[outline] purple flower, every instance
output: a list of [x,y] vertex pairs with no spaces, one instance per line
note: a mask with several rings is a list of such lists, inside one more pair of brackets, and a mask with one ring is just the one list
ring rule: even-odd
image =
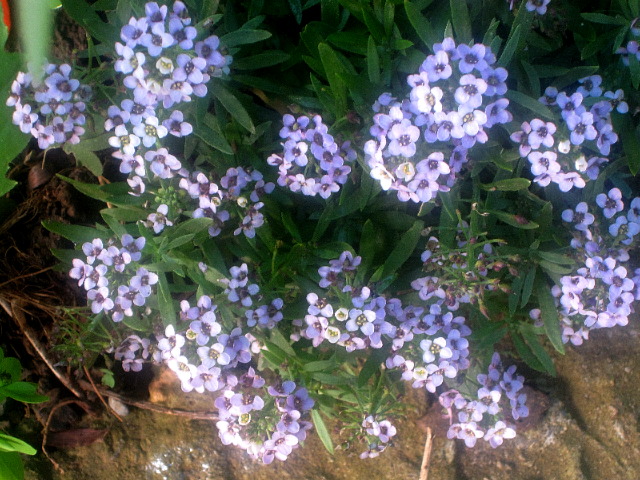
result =
[[457,103],[461,105],[465,105],[471,108],[478,108],[482,103],[482,95],[487,89],[487,83],[482,79],[470,74],[466,74],[461,77],[459,82],[460,86],[456,90],[454,96]]
[[486,47],[482,44],[476,44],[471,47],[465,44],[460,44],[456,50],[460,60],[458,66],[461,73],[466,74],[470,73],[474,68],[479,72],[484,71],[488,66],[486,59],[485,61]]
[[622,200],[622,196],[621,191],[617,188],[612,188],[607,194],[601,193],[596,198],[596,203],[603,209],[603,213],[606,218],[610,218],[617,213],[623,210],[624,206]]
[[174,224],[167,218],[168,210],[168,206],[165,204],[161,204],[157,209],[156,213],[151,213],[147,218],[147,225],[152,228],[157,235],[167,226],[171,226]]
[[581,145],[585,140],[592,140],[596,138],[597,132],[593,125],[593,115],[588,112],[583,112],[579,115],[574,113],[567,116],[566,121],[571,133],[570,138],[573,145]]
[[529,133],[528,142],[533,149],[537,149],[542,145],[548,148],[552,147],[554,143],[553,135],[556,131],[556,125],[551,122],[545,122],[536,118],[530,122],[531,132]]
[[163,121],[162,124],[168,131],[168,133],[176,137],[181,137],[189,135],[193,132],[193,128],[191,124],[184,121],[184,116],[181,110],[174,110],[171,114],[169,118]]
[[514,429],[509,427],[502,421],[498,421],[495,425],[486,432],[484,439],[489,442],[492,447],[496,448],[502,444],[504,439],[510,439],[515,437],[516,433]]
[[428,77],[429,82],[435,83],[439,80],[446,80],[451,76],[452,70],[447,53],[443,50],[439,50],[433,55],[429,55],[421,65],[420,70],[426,72]]
[[544,15],[547,10],[547,6],[550,2],[550,0],[527,0],[525,6],[527,10],[531,12],[535,11],[538,15]]

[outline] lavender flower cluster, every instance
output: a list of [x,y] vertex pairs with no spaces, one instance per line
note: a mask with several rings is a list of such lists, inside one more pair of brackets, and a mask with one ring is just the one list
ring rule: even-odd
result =
[[19,72],[11,87],[11,93],[6,102],[6,106],[11,106],[15,108],[12,119],[13,124],[17,125],[23,133],[30,134],[37,139],[39,148],[44,150],[54,145],[71,144],[77,144],[84,132],[86,102],[91,99],[91,87],[80,84],[79,80],[71,78],[71,66],[67,64],[58,65],[52,64],[45,64],[41,75],[36,74]]
[[[575,250],[575,257],[580,266],[574,274],[561,277],[560,284],[553,287],[552,291],[559,309],[563,329],[562,336],[564,343],[570,342],[575,345],[580,345],[587,339],[591,330],[627,324],[629,315],[634,311],[633,302],[640,299],[640,269],[636,269],[634,274],[629,269],[630,252],[635,238],[640,232],[640,197],[632,199],[629,210],[625,212],[620,189],[614,188],[607,193],[601,193],[596,198],[596,203],[602,211],[597,216],[589,212],[588,204],[582,201],[573,209],[563,211],[562,218],[573,226],[573,239],[570,246]],[[538,317],[539,311],[532,311],[532,317]]]
[[[175,106],[191,101],[192,95],[204,97],[208,90],[206,84],[211,78],[227,73],[232,58],[221,54],[219,38],[213,34],[202,41],[195,41],[198,33],[187,14],[186,7],[181,1],[175,1],[171,12],[166,5],[159,6],[155,1],[145,4],[145,17],[131,19],[121,30],[120,38],[124,43],[116,42],[115,47],[118,56],[114,66],[115,70],[125,76],[123,83],[130,93],[131,98],[126,98],[118,105],[110,105],[104,129],[115,133],[109,140],[109,144],[118,150],[112,155],[120,160],[120,171],[130,176],[128,182],[134,195],[144,194],[147,187],[178,176],[188,177],[189,173],[178,159],[160,144],[166,136],[184,137],[192,134],[193,126],[185,120],[184,113]],[[169,202],[161,200],[151,208],[156,211],[148,216],[147,223],[157,233],[171,225],[179,212]]]
[[[540,102],[559,111],[562,120],[558,125],[537,118],[523,123],[520,130],[513,133],[510,138],[519,144],[519,152],[522,158],[527,158],[536,184],[545,187],[552,183],[556,183],[561,191],[566,192],[574,188],[583,188],[586,181],[596,179],[600,170],[600,166],[608,162],[607,156],[618,139],[611,122],[611,112],[616,109],[619,113],[626,113],[628,109],[622,90],[603,92],[601,87],[602,79],[598,74],[579,80],[580,85],[574,93],[560,92],[554,87],[548,87]],[[590,107],[585,106],[587,98],[606,98],[596,102]],[[588,155],[589,150],[597,151],[600,155]]]
[[630,29],[631,35],[633,39],[628,41],[625,47],[619,47],[616,51],[617,54],[621,55],[622,61],[625,66],[629,66],[629,56],[635,56],[640,63],[640,45],[636,38],[640,37],[640,18],[636,18],[631,21]]
[[485,143],[488,139],[486,128],[512,121],[512,116],[507,109],[509,101],[503,97],[507,90],[506,81],[508,73],[504,68],[494,66],[496,59],[490,47],[480,44],[470,45],[464,44],[456,45],[451,37],[433,46],[434,55],[427,56],[417,73],[406,77],[411,90],[407,98],[397,99],[388,93],[383,93],[373,106],[374,116],[370,132],[374,139],[366,142],[364,150],[371,176],[379,181],[384,190],[396,190],[399,201],[427,202],[435,197],[439,191],[448,191],[468,160],[468,152],[477,143]]
[[368,449],[360,454],[360,459],[369,458],[374,458],[380,455],[387,447],[390,443],[392,438],[396,435],[397,431],[394,425],[387,419],[382,420],[375,416],[368,415],[362,422],[362,428],[368,440]]
[[413,388],[424,388],[433,393],[443,382],[445,377],[452,378],[469,366],[469,354],[467,337],[471,332],[462,316],[454,317],[452,313],[443,311],[444,301],[434,302],[428,309],[411,305],[403,306],[401,300],[396,298],[388,299],[383,296],[371,297],[371,290],[368,286],[356,287],[353,282],[361,258],[345,251],[336,259],[330,261],[330,265],[319,268],[320,279],[319,288],[328,290],[323,298],[313,292],[307,295],[308,313],[304,319],[296,319],[293,324],[301,329],[292,335],[292,339],[308,338],[314,347],[319,347],[324,341],[344,347],[347,352],[369,348],[380,349],[386,344],[392,344],[389,356],[385,361],[387,368],[400,370],[404,380],[413,382]]
[[240,167],[228,169],[225,175],[220,178],[219,184],[214,182],[204,173],[197,171],[181,179],[178,186],[188,193],[189,197],[198,201],[198,207],[192,213],[193,218],[211,218],[214,222],[209,229],[209,233],[213,238],[221,233],[224,226],[232,217],[239,219],[233,235],[242,233],[249,238],[253,238],[255,234],[255,229],[263,225],[265,219],[260,211],[265,204],[259,200],[262,196],[271,192],[275,187],[274,183],[264,181],[261,173],[256,170],[250,170]]
[[73,268],[69,272],[70,277],[77,280],[79,286],[83,286],[87,293],[87,298],[91,305],[91,309],[94,314],[104,313],[110,315],[113,322],[120,322],[126,317],[130,317],[141,314],[148,298],[153,294],[153,287],[158,281],[158,276],[154,273],[147,270],[139,264],[146,241],[144,237],[134,238],[130,235],[126,234],[122,237],[119,248],[114,240],[110,240],[106,246],[102,240],[98,238],[83,244],[82,249],[86,257],[86,261],[79,259],[72,259]]
[[506,411],[514,421],[528,416],[529,412],[526,403],[526,394],[520,392],[523,387],[524,377],[515,374],[516,370],[515,366],[504,367],[498,353],[494,353],[487,374],[478,374],[477,379],[481,386],[477,392],[477,398],[472,400],[465,397],[455,390],[450,390],[441,394],[439,398],[440,404],[447,410],[449,418],[453,421],[455,411],[457,418],[457,422],[451,424],[447,433],[449,439],[459,439],[464,440],[466,447],[474,447],[478,439],[482,438],[495,448],[501,445],[505,439],[510,439],[516,436],[515,426],[505,422]]
[[356,153],[348,141],[338,144],[335,139],[328,131],[328,126],[324,124],[320,115],[316,115],[311,119],[306,116],[295,117],[287,113],[283,118],[283,126],[279,133],[284,150],[282,154],[273,154],[268,158],[267,164],[278,167],[279,176],[278,181],[279,186],[287,187],[293,192],[300,192],[305,195],[312,196],[318,195],[327,200],[331,194],[340,191],[340,186],[346,182],[351,170],[350,164],[356,159]]
[[527,0],[525,7],[527,11],[534,12],[539,15],[544,15],[551,0]]

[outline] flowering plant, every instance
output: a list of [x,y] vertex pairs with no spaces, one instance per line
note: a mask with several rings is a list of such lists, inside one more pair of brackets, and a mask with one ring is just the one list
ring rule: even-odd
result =
[[[18,74],[6,104],[15,108],[12,122],[46,148],[57,142],[103,180],[103,163],[116,160],[119,172],[100,185],[65,179],[83,193],[104,202],[103,224],[92,227],[48,222],[48,228],[76,243],[75,251],[57,252],[86,296],[91,328],[109,331],[107,344],[125,371],[137,372],[153,361],[173,371],[185,394],[214,393],[219,437],[264,463],[286,459],[314,427],[328,451],[335,448],[324,419],[340,423],[344,443],[362,442],[360,457],[376,457],[400,435],[392,421],[400,406],[394,399],[410,386],[436,395],[450,424],[447,435],[473,447],[480,438],[496,448],[516,435],[516,421],[528,415],[524,382],[514,362],[554,376],[553,352],[563,354],[567,343],[579,345],[593,329],[625,325],[640,295],[640,272],[629,253],[640,230],[640,206],[633,177],[640,167],[637,118],[631,116],[640,103],[633,40],[622,51],[629,68],[619,75],[587,66],[568,68],[545,63],[561,49],[561,38],[548,27],[583,6],[545,1],[490,2],[501,20],[488,19],[473,2],[310,2],[292,2],[269,11],[262,2],[238,2],[237,8],[219,8],[216,1],[118,2],[118,9],[101,12],[120,30],[109,35],[94,8],[76,0],[93,14],[68,10],[99,42],[100,56],[76,66],[78,81],[69,64],[44,68],[48,76],[38,84],[27,71]],[[635,36],[637,3],[622,2],[616,15],[581,13],[595,32],[602,23],[623,21]],[[619,50],[627,30],[614,41],[585,43],[577,56],[585,59]],[[89,84],[95,97],[91,104],[70,101]],[[305,28],[275,33],[284,18]]]

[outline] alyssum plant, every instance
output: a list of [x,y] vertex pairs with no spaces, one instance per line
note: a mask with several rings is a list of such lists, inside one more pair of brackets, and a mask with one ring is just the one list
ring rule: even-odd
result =
[[[450,419],[449,438],[461,439],[471,448],[480,438],[496,447],[516,435],[514,421],[528,415],[523,377],[500,356],[519,356],[531,369],[556,373],[546,342],[562,354],[566,343],[580,344],[593,329],[625,325],[639,295],[640,274],[629,255],[640,227],[640,204],[622,171],[627,163],[634,173],[640,165],[632,147],[637,129],[628,113],[637,105],[637,48],[631,39],[617,61],[628,63],[630,75],[610,75],[612,66],[567,68],[547,64],[557,38],[543,39],[550,11],[559,19],[581,8],[569,3],[561,13],[546,2],[493,2],[495,19],[464,3],[319,1],[273,5],[274,16],[292,13],[299,25],[307,15],[320,14],[299,32],[262,30],[272,21],[263,2],[242,2],[217,14],[217,2],[138,3],[121,0],[105,13],[120,31],[109,35],[94,8],[76,17],[100,43],[94,50],[103,56],[83,68],[63,64],[17,75],[7,104],[15,107],[14,123],[37,138],[41,149],[60,144],[99,175],[102,169],[93,152],[110,146],[124,180],[101,186],[72,182],[79,190],[108,204],[102,213],[105,223],[94,228],[49,223],[49,228],[76,242],[81,252],[57,252],[72,265],[70,275],[86,292],[92,328],[109,330],[111,347],[125,370],[140,371],[146,362],[163,363],[176,374],[184,392],[216,392],[217,426],[222,443],[236,445],[264,463],[286,459],[314,426],[329,451],[334,446],[320,412],[342,422],[343,441],[364,443],[361,458],[379,456],[397,433],[392,421],[406,383],[436,395]],[[615,51],[637,23],[637,3],[624,3],[613,15],[583,13],[586,20],[626,22]],[[581,44],[583,58],[595,58],[602,45]],[[73,16],[82,1],[62,2]],[[73,77],[84,70],[85,87]],[[541,79],[550,84],[542,96]]]

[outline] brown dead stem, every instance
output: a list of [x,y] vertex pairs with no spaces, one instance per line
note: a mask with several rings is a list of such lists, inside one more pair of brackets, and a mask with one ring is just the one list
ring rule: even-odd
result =
[[20,330],[40,357],[58,379],[66,387],[77,397],[82,399],[86,396],[73,384],[71,380],[67,377],[54,366],[54,362],[49,357],[46,350],[37,337],[35,333],[28,324],[24,315],[25,309],[25,301],[19,298],[13,298],[10,302],[0,296],[0,304],[7,314],[14,319]]
[[419,480],[428,480],[428,477],[430,465],[430,460],[432,448],[432,443],[433,437],[432,432],[430,427],[427,427],[427,434],[420,473]]

